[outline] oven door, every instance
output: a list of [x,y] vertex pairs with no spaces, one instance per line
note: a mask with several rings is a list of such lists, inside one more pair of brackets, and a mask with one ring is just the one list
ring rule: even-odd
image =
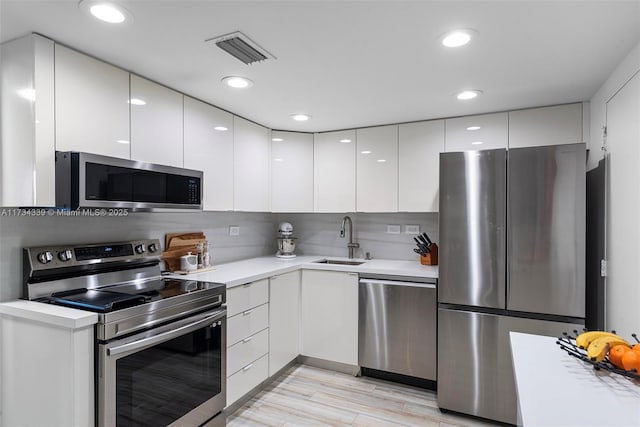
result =
[[226,308],[205,312],[125,338],[98,345],[98,426],[104,427],[121,426],[164,426],[168,425],[199,426],[223,410],[226,404]]

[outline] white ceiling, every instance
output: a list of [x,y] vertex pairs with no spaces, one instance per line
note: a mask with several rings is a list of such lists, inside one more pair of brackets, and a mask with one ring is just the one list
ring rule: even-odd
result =
[[[0,40],[5,41],[33,31],[274,129],[306,131],[323,131],[589,100],[618,63],[640,40],[640,1],[312,1],[165,1],[138,0],[120,1],[136,18],[131,25],[117,26],[96,21],[81,11],[76,0],[39,1],[29,0],[0,0]],[[248,66],[204,40],[238,30],[242,31],[278,58]],[[442,33],[455,28],[474,28],[480,36],[466,47],[453,50],[442,47],[437,39]],[[243,92],[223,86],[221,78],[228,75],[244,75],[256,83]],[[456,100],[453,94],[464,88],[482,89],[485,95],[466,103]],[[290,114],[306,111],[313,118],[304,124],[291,121]]]

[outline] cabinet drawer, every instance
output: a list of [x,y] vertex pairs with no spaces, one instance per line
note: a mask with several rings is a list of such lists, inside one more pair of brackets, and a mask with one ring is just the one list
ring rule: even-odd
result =
[[227,353],[227,375],[230,376],[247,365],[259,358],[268,353],[268,329],[265,330],[244,339],[228,348]]
[[227,325],[227,347],[229,347],[243,339],[248,337],[268,327],[269,325],[269,304],[263,304],[263,305],[244,311],[232,317],[228,318]]
[[227,290],[227,304],[228,318],[239,313],[268,302],[268,279],[262,280],[234,287]]
[[263,381],[267,379],[268,375],[268,356],[266,355],[247,365],[227,379],[227,399],[226,397],[227,407],[232,404]]

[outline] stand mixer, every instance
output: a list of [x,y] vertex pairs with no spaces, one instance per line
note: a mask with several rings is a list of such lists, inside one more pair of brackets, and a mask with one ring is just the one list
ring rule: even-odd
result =
[[297,256],[292,252],[294,252],[296,243],[296,238],[292,237],[293,231],[293,227],[290,223],[286,222],[279,223],[279,226],[278,232],[281,236],[276,239],[278,244],[278,252],[276,253],[276,257],[283,258],[294,258]]

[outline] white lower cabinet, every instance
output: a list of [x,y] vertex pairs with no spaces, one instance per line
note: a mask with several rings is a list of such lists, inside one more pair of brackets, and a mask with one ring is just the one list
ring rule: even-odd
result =
[[295,271],[270,278],[269,313],[269,376],[272,376],[296,358],[299,354],[299,339],[300,327],[299,323],[300,291],[300,271]]
[[301,299],[302,341],[301,353],[306,356],[352,365],[358,365],[358,273],[312,270],[302,270]]
[[228,406],[235,402],[249,391],[258,385],[268,377],[268,355],[265,355],[252,363],[247,365],[237,372],[227,378],[227,406]]
[[269,352],[269,341],[268,330],[266,329],[258,333],[245,338],[227,348],[227,374],[231,375],[247,366],[259,358],[265,355]]
[[227,290],[227,314],[229,318],[237,314],[254,308],[267,302],[269,298],[269,283],[268,279],[252,282],[234,287]]
[[228,347],[260,331],[269,327],[269,304],[265,304],[250,310],[245,311],[232,317],[228,318],[227,325],[227,345]]
[[227,406],[232,404],[255,387],[268,378],[269,328],[269,280],[265,279],[233,287],[227,290],[227,353],[226,357],[227,371]]

